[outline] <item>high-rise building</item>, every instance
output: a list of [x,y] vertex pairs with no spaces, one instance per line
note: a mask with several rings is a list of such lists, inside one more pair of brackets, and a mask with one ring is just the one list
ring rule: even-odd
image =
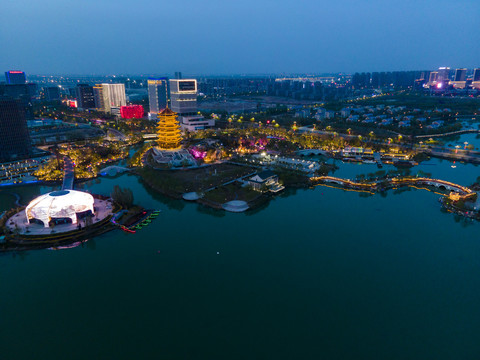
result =
[[480,68],[475,68],[477,69],[474,69],[473,77],[473,81],[476,82],[480,82]]
[[60,88],[57,86],[53,86],[49,87],[45,87],[43,90],[45,100],[50,101],[54,101],[59,100],[61,99]]
[[31,143],[27,125],[23,103],[20,99],[5,98],[0,98],[0,161],[8,161],[28,157],[31,153]]
[[27,100],[25,101],[30,101],[36,97],[37,93],[37,85],[34,83],[30,83],[26,84],[0,84],[0,96],[3,95],[8,96],[14,98],[21,98]]
[[78,107],[82,109],[88,109],[95,108],[95,100],[93,87],[87,84],[78,84],[75,89],[75,99],[76,97],[78,103]]
[[195,115],[197,112],[197,81],[194,79],[174,79],[169,81],[170,85],[170,91],[171,107],[172,111],[176,112],[180,116]]
[[160,111],[168,106],[168,99],[169,95],[168,88],[168,78],[159,78],[157,79],[148,79],[147,83],[148,85],[148,93],[150,110],[150,114],[156,118],[156,116]]
[[456,69],[454,79],[454,81],[450,83],[452,84],[454,88],[459,89],[464,89],[466,86],[466,75],[467,69],[463,68],[461,69]]
[[32,101],[36,99],[37,93],[37,85],[34,83],[30,83],[26,84],[0,84],[0,96],[4,96],[15,99],[21,99],[23,107],[25,111],[25,117],[28,119],[33,119]]
[[215,124],[215,119],[206,119],[197,113],[197,81],[194,79],[175,79],[169,81],[170,87],[170,93],[171,109],[178,114],[180,123],[183,129],[191,131],[213,127]]
[[472,82],[472,88],[477,89],[477,90],[480,89],[480,68],[478,68],[474,69],[474,70]]
[[24,72],[16,70],[13,70],[5,72],[6,83],[9,84],[25,84],[26,82],[26,76]]
[[96,110],[101,111],[105,111],[104,99],[103,90],[103,86],[100,84],[95,84],[97,85],[93,86],[94,99],[95,105]]
[[430,72],[429,79],[429,84],[433,84],[433,83],[437,82],[438,78],[438,72],[432,71],[434,72]]
[[439,81],[445,82],[449,80],[450,70],[450,68],[448,67],[440,67],[438,70],[438,76],[437,81],[441,82]]
[[126,105],[125,84],[112,84],[104,83],[102,84],[98,84],[93,87],[94,91],[95,105],[98,110],[106,112],[111,114],[111,108],[114,107],[119,108]]
[[467,69],[465,68],[461,68],[463,69],[456,69],[455,74],[455,78],[454,80],[455,82],[466,81],[466,75]]
[[177,79],[182,79],[182,73],[180,72],[175,72],[175,79],[179,80]]

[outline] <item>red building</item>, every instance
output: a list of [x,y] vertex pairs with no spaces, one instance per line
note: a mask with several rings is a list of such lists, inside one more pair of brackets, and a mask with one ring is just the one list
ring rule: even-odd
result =
[[129,105],[127,106],[121,106],[120,110],[120,114],[122,118],[127,119],[135,118],[140,119],[138,118],[143,118],[144,114],[144,110],[142,105]]
[[78,106],[77,100],[67,100],[67,104],[68,106],[73,108],[77,108]]

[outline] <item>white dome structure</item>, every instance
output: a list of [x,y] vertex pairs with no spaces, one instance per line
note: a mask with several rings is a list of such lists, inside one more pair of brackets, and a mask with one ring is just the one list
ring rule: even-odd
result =
[[77,224],[77,213],[82,213],[89,210],[94,214],[94,199],[92,195],[84,192],[72,190],[63,190],[48,193],[38,197],[31,201],[25,210],[28,223],[30,223],[30,220],[35,219],[42,221],[45,227],[48,227],[51,219],[61,219],[70,218],[73,224]]

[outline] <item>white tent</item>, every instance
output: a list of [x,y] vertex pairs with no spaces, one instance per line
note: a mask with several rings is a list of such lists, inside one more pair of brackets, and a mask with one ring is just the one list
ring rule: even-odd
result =
[[28,223],[32,219],[37,219],[43,222],[44,226],[48,228],[50,219],[61,218],[70,218],[73,224],[77,224],[77,218],[76,214],[90,210],[94,214],[94,199],[92,195],[84,192],[72,190],[63,190],[48,193],[38,197],[30,202],[26,209],[26,216]]

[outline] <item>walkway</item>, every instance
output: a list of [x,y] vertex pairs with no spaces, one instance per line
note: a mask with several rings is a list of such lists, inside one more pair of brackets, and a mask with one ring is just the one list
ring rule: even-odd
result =
[[330,183],[335,183],[343,186],[372,191],[378,190],[386,185],[399,186],[424,185],[438,187],[438,188],[442,187],[448,190],[459,193],[463,197],[468,197],[475,194],[470,188],[446,181],[437,179],[425,178],[396,178],[386,179],[382,181],[365,183],[360,183],[354,182],[348,179],[344,179],[328,176],[319,176],[310,178],[313,181],[318,181]]
[[246,178],[249,177],[253,176],[257,174],[257,172],[254,172],[234,179],[213,187],[209,188],[203,191],[206,192],[211,191],[217,188],[228,185],[237,181],[241,181]]
[[72,161],[69,157],[65,156],[64,159],[64,177],[62,186],[62,190],[73,190],[73,184],[75,175],[74,172],[74,165]]
[[421,138],[428,138],[441,137],[455,135],[467,133],[479,133],[480,131],[475,129],[463,129],[465,130],[460,130],[452,132],[438,134],[424,135],[419,135],[415,136],[416,139]]

